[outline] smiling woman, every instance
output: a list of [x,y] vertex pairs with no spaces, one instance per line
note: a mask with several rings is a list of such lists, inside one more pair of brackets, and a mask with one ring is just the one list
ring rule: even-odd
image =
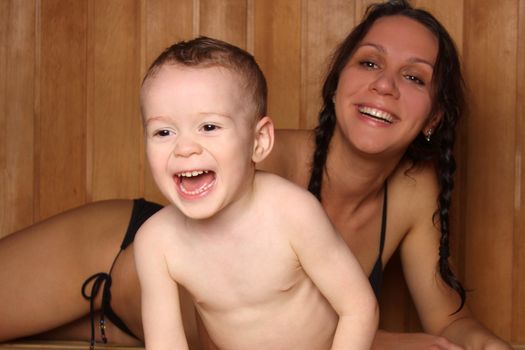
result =
[[[108,2],[20,1],[8,0],[0,4],[0,72],[0,160],[0,235],[4,236],[43,220],[0,241],[0,279],[11,281],[0,290],[0,340],[53,330],[47,338],[89,339],[89,304],[80,293],[80,286],[91,274],[109,271],[121,244],[125,247],[112,270],[111,305],[136,337],[143,338],[131,239],[143,220],[160,207],[149,202],[125,200],[95,201],[100,199],[144,197],[166,204],[146,169],[142,144],[137,93],[146,64],[171,42],[198,34],[213,35],[253,52],[268,78],[270,88],[269,111],[278,128],[309,129],[317,126],[320,88],[325,59],[359,20],[369,1],[217,1],[116,0]],[[453,153],[459,160],[459,172],[454,175],[455,187],[452,203],[447,229],[451,234],[450,249],[440,248],[438,239],[431,248],[420,242],[425,235],[400,235],[410,230],[405,224],[424,208],[432,217],[438,192],[426,193],[437,184],[423,176],[410,183],[415,171],[435,176],[434,170],[413,168],[405,177],[388,177],[388,190],[370,182],[358,187],[369,189],[371,194],[344,191],[348,183],[363,184],[363,178],[385,179],[366,163],[343,155],[367,148],[374,153],[401,147],[401,135],[415,131],[396,128],[418,112],[401,113],[390,103],[359,99],[360,106],[341,106],[349,118],[337,123],[352,123],[377,140],[355,138],[349,146],[340,134],[353,131],[337,127],[332,136],[329,126],[336,121],[321,114],[318,136],[306,130],[278,130],[272,158],[263,167],[291,179],[320,196],[323,205],[373,281],[379,281],[383,265],[396,263],[394,249],[399,243],[402,268],[409,277],[406,289],[400,273],[385,272],[381,295],[382,327],[394,331],[423,331],[444,334],[439,324],[423,316],[423,327],[417,316],[442,313],[430,294],[416,296],[417,311],[410,302],[410,293],[422,286],[433,293],[440,274],[434,274],[438,255],[455,255],[458,276],[473,293],[467,293],[468,307],[498,336],[518,343],[525,342],[523,262],[525,204],[524,164],[518,161],[524,150],[523,94],[525,90],[524,7],[522,0],[504,1],[420,0],[411,2],[429,10],[447,27],[458,45],[469,87],[469,116],[459,124],[459,146]],[[392,47],[378,42],[363,62],[362,74],[385,74],[373,91],[395,87],[403,100],[406,96],[405,85],[411,82],[425,91],[430,85],[418,69],[421,57],[412,55],[406,71],[392,71],[392,57],[401,59]],[[379,340],[408,350],[407,342],[444,342],[444,338],[426,334],[379,333]],[[443,131],[443,118],[437,126],[421,124],[415,146],[437,145],[451,136]],[[139,342],[106,321],[108,341],[122,344]],[[446,79],[457,83],[454,64],[433,75],[431,86],[442,86]],[[323,104],[333,101],[340,76],[329,78]],[[462,327],[451,327],[445,335],[455,339],[474,334]],[[415,188],[410,197],[394,179],[404,179]],[[425,158],[424,148],[409,146],[407,155]],[[450,290],[450,314],[459,306],[458,294]],[[455,95],[440,96],[450,108],[456,107]],[[429,236],[439,236],[440,227],[428,227]],[[449,171],[438,178],[451,186]],[[432,115],[439,116],[438,104],[431,104]],[[453,149],[448,143],[442,156],[448,157]],[[94,309],[100,309],[100,294],[94,300]],[[387,33],[394,40],[399,26]],[[443,94],[443,89],[432,89],[432,94]],[[479,325],[470,318],[472,329]]]
[[[440,113],[431,114],[432,101],[435,87],[432,80],[437,52],[437,40],[433,33],[421,24],[403,16],[394,16],[379,19],[359,45],[341,73],[334,97],[335,112],[344,135],[356,147],[371,153],[382,153],[387,144],[393,152],[404,151],[408,145],[417,136],[422,128],[426,134],[439,124],[441,117]],[[370,88],[382,98],[373,98],[369,93]],[[394,27],[400,29],[392,31]],[[357,112],[360,118],[356,118]]]

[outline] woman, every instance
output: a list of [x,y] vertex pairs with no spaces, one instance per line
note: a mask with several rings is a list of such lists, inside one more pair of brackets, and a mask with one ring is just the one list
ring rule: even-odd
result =
[[[335,55],[323,88],[323,106],[315,135],[308,131],[281,131],[271,159],[263,165],[264,169],[275,172],[305,187],[318,196],[332,221],[360,262],[378,294],[382,269],[395,251],[399,249],[407,282],[426,334],[396,334],[379,331],[374,344],[375,348],[423,349],[510,348],[473,318],[465,303],[465,293],[448,266],[449,212],[454,160],[452,153],[455,126],[463,108],[462,79],[457,54],[452,41],[442,26],[427,12],[412,9],[404,0],[371,7],[366,17],[341,44]],[[125,344],[138,343],[129,333],[142,340],[138,282],[134,268],[132,235],[144,220],[159,208],[143,202],[107,201],[88,205],[63,214],[4,239],[0,245],[0,278],[14,288],[0,290],[2,314],[0,318],[0,339],[19,337],[58,328],[44,335],[52,338],[85,339],[90,332],[89,305],[79,293],[79,288],[89,276],[93,276],[83,290],[87,298],[93,297],[93,310],[103,310],[101,332],[91,329],[99,338],[106,333],[111,342]],[[187,311],[188,332],[195,335],[191,305],[188,301],[183,303]],[[121,251],[115,260],[132,211],[132,221]],[[27,316],[30,312],[40,317],[33,319]]]

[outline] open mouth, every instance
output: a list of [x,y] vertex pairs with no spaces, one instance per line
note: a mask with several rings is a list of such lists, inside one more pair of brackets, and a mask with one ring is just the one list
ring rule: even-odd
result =
[[216,177],[214,172],[210,170],[192,170],[190,171],[184,171],[176,174],[176,180],[178,191],[187,197],[191,197],[200,196],[204,194],[214,186]]
[[385,123],[392,124],[394,118],[391,114],[384,111],[369,107],[361,106],[358,109],[360,113],[366,116]]

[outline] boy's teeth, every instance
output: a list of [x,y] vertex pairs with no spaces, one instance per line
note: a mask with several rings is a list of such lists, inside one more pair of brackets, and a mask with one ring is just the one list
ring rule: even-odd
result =
[[183,172],[176,175],[179,177],[191,177],[200,175],[204,173],[208,173],[208,171],[199,171],[193,170],[195,171],[191,171]]
[[393,119],[392,115],[388,113],[374,108],[368,107],[360,107],[359,110],[360,112],[371,116],[392,123]]

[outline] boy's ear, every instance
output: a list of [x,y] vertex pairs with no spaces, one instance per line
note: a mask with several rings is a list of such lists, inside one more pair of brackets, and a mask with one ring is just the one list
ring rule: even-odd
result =
[[266,158],[271,151],[273,147],[274,141],[274,126],[272,121],[270,117],[265,116],[258,121],[255,130],[254,139],[254,143],[252,156],[252,160],[256,163],[260,162]]

